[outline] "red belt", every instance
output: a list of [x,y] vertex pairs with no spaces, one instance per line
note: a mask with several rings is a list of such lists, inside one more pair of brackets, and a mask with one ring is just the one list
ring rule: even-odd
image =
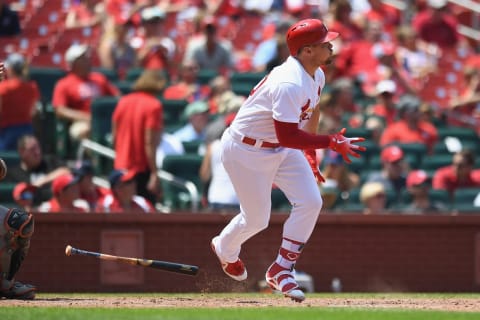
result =
[[[276,148],[280,147],[280,144],[278,143],[273,143],[265,141],[263,141],[260,145],[261,148]],[[257,142],[257,140],[252,138],[247,137],[243,137],[241,141],[246,144],[253,146],[255,146]]]

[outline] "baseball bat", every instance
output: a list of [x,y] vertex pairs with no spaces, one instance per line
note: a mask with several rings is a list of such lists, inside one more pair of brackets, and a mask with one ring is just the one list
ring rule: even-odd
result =
[[199,269],[198,266],[189,265],[178,263],[157,260],[141,259],[142,258],[125,257],[83,250],[75,248],[67,244],[65,251],[66,256],[77,255],[92,256],[103,260],[120,262],[132,265],[136,265],[144,267],[149,267],[166,271],[184,274],[194,276],[196,275]]

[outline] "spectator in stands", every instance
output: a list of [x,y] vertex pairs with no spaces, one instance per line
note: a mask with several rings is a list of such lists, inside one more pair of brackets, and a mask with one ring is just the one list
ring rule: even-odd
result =
[[322,184],[319,184],[323,199],[324,199],[324,208],[332,208],[334,205],[339,195],[343,198],[348,196],[350,190],[359,186],[360,184],[360,179],[359,175],[349,169],[349,167],[345,164],[341,155],[333,151],[327,150],[322,160],[323,167],[322,174],[326,181]]
[[135,179],[137,184],[138,194],[146,198],[152,203],[156,203],[159,190],[159,180],[157,174],[156,150],[160,142],[160,138],[163,131],[163,115],[162,104],[157,97],[164,87],[165,83],[162,72],[157,70],[145,70],[136,81],[133,86],[133,92],[122,97],[119,101],[112,116],[112,129],[113,143],[116,154],[114,165],[114,169],[125,169],[136,173]]
[[266,72],[270,72],[273,68],[281,64],[288,58],[289,54],[289,50],[285,38],[277,38],[275,56],[271,59],[268,62],[266,66],[264,71]]
[[400,25],[401,21],[401,12],[397,8],[386,3],[380,0],[368,0],[370,8],[365,14],[365,19],[370,20],[381,21],[383,24],[386,31],[391,35],[393,34],[396,28]]
[[403,25],[396,29],[395,35],[398,45],[396,51],[396,56],[397,64],[406,71],[413,80],[418,81],[424,81],[426,76],[435,71],[440,52],[436,45],[423,42],[418,36],[415,30],[409,25]]
[[45,156],[42,151],[39,141],[34,135],[24,135],[19,140],[17,149],[20,159],[20,163],[16,166],[9,167],[5,180],[6,182],[17,183],[24,182],[33,187],[34,193],[34,206],[38,205],[42,202],[51,198],[51,182],[57,177],[63,174],[70,172],[69,169],[60,162],[55,155],[49,156]]
[[113,170],[109,176],[109,180],[111,192],[100,199],[97,208],[97,212],[108,213],[118,213],[122,212],[131,213],[147,213],[156,211],[152,203],[143,197],[137,194],[136,173],[135,171],[118,170]]
[[175,136],[183,142],[187,142],[199,140],[201,141],[205,141],[205,130],[210,118],[208,104],[204,101],[196,101],[187,105],[183,114],[183,118],[188,119],[188,123],[173,133]]
[[92,163],[88,160],[84,160],[77,164],[72,170],[75,177],[78,181],[79,189],[79,198],[82,199],[88,203],[90,211],[95,211],[97,203],[101,198],[109,193],[108,189],[95,185],[93,181],[94,171]]
[[217,35],[217,28],[218,28],[216,20],[212,17],[206,17],[203,22],[203,28],[205,37],[191,43],[187,47],[183,59],[184,62],[193,60],[197,63],[200,69],[205,69],[218,71],[221,74],[226,74],[233,69],[233,51],[231,43],[220,39]]
[[0,0],[0,37],[7,37],[19,35],[21,32],[20,20],[18,14],[10,8],[9,1],[5,0]]
[[222,105],[221,100],[223,100],[225,94],[231,95],[235,95],[231,88],[231,84],[228,77],[221,75],[219,75],[210,80],[208,84],[211,89],[210,94],[208,101],[211,115],[212,114],[222,113],[221,106]]
[[462,188],[475,188],[480,187],[480,169],[474,169],[475,165],[475,155],[473,151],[469,150],[463,150],[454,154],[452,158],[452,164],[438,169],[434,172],[433,179],[433,188],[438,189],[447,190],[452,196],[457,189]]
[[419,12],[412,17],[412,25],[422,40],[426,42],[435,44],[444,49],[451,49],[455,48],[461,39],[457,29],[458,22],[454,15],[449,13],[447,8],[448,2],[447,0],[428,0],[426,9]]
[[275,60],[281,60],[281,54],[282,42],[285,42],[285,34],[289,27],[292,23],[290,21],[282,20],[277,23],[273,24],[274,31],[272,35],[267,37],[261,42],[257,45],[253,54],[252,61],[252,68],[254,72],[261,72],[268,71],[267,65]]
[[108,80],[103,74],[91,71],[92,66],[90,56],[90,49],[87,45],[79,44],[74,44],[65,52],[65,59],[71,72],[57,82],[54,89],[52,103],[58,118],[63,120],[70,124],[69,131],[70,137],[76,140],[88,137],[91,125],[91,112],[90,108],[92,100],[101,96],[120,96],[119,90],[112,84]]
[[13,190],[12,195],[13,199],[18,206],[26,211],[31,212],[34,208],[34,196],[36,191],[36,187],[25,182],[21,182],[16,184]]
[[[408,192],[412,197],[411,203],[405,207],[402,211],[403,213],[412,214],[436,213],[448,211],[445,204],[437,201],[432,201],[429,196],[429,191],[431,188],[431,179],[428,175],[424,170],[414,170],[409,173],[407,177],[406,183]],[[445,201],[449,201],[446,198]]]
[[115,23],[113,30],[113,34],[104,33],[100,42],[98,50],[101,66],[107,69],[115,70],[120,78],[123,79],[126,73],[130,68],[137,67],[138,63],[136,50],[132,47],[127,36],[128,32],[132,25],[127,21],[122,20]]
[[418,97],[411,95],[405,95],[400,98],[398,103],[399,113],[399,120],[387,126],[380,139],[380,145],[385,146],[394,143],[418,143],[425,144],[429,152],[432,152],[434,144],[438,141],[438,134],[437,130],[433,124],[425,121],[420,118],[420,109],[422,102]]
[[[239,210],[239,201],[230,179],[221,161],[221,142],[220,137],[207,145],[206,149],[200,169],[199,175],[201,180],[208,185],[208,192],[207,197],[208,207],[213,210]],[[224,119],[226,128],[230,125],[234,118],[235,113]]]
[[387,199],[386,190],[384,184],[377,182],[367,182],[362,185],[360,192],[360,200],[364,207],[363,214],[369,215],[374,214],[383,214],[388,213],[387,204]]
[[18,139],[25,134],[33,134],[32,118],[36,112],[36,106],[40,99],[40,95],[36,82],[28,80],[28,68],[27,63],[24,57],[16,52],[8,56],[5,62],[6,79],[0,83],[0,151],[12,151],[16,149]]
[[218,101],[218,111],[214,120],[208,123],[205,129],[205,143],[209,144],[215,140],[220,139],[226,127],[226,126],[239,109],[244,101],[245,97],[237,95],[231,91],[225,91],[220,97]]
[[390,125],[394,123],[397,119],[397,115],[398,111],[397,106],[395,102],[394,97],[396,90],[396,85],[394,81],[390,80],[383,80],[378,82],[376,86],[376,104],[369,106],[367,112],[372,115],[380,117],[384,119],[386,125]]
[[400,201],[401,192],[406,189],[406,177],[409,171],[409,167],[404,158],[404,152],[399,146],[391,145],[386,147],[382,150],[380,158],[382,167],[380,171],[371,172],[367,177],[367,182],[381,182],[384,186],[385,190],[394,190],[397,197],[395,201]]
[[164,21],[167,14],[159,8],[154,6],[152,7],[147,7],[141,11],[141,24],[143,32],[143,36],[134,38],[131,43],[134,48],[137,48],[137,56],[139,63],[139,65],[146,69],[159,70],[164,70],[168,73],[170,73],[171,62],[176,50],[176,46],[174,41],[166,36],[164,30]]
[[48,212],[55,213],[62,212],[71,213],[69,212],[82,213],[89,212],[89,205],[83,200],[79,199],[79,192],[78,179],[68,172],[67,174],[63,174],[55,178],[52,183],[52,189],[53,197],[48,201],[41,204],[38,209],[41,212]]
[[206,100],[210,95],[211,90],[209,86],[200,83],[198,76],[199,66],[193,61],[185,61],[179,68],[179,78],[178,82],[173,83],[165,88],[163,92],[163,98],[168,99],[182,99],[191,102],[199,100]]
[[78,2],[74,2],[68,10],[65,22],[66,29],[81,28],[90,27],[94,27],[101,24],[103,20],[104,16],[104,5],[103,1],[87,0],[81,0]]
[[327,16],[327,23],[328,29],[332,31],[339,32],[342,36],[342,42],[348,43],[363,39],[363,32],[357,21],[354,21],[352,15],[352,8],[351,4],[349,0],[338,0],[333,2],[332,2],[330,6],[331,16]]

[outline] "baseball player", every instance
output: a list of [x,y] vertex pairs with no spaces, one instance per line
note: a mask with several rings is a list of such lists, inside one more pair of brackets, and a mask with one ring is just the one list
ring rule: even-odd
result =
[[247,271],[239,256],[242,244],[250,238],[268,226],[271,207],[271,194],[272,184],[277,185],[285,194],[292,205],[292,211],[283,228],[283,237],[277,257],[266,272],[266,280],[270,287],[281,292],[298,303],[306,299],[294,278],[294,266],[311,234],[323,204],[317,182],[323,180],[319,172],[314,173],[302,151],[323,148],[329,148],[341,154],[347,163],[351,162],[349,156],[360,157],[359,151],[365,151],[364,147],[355,144],[365,139],[344,137],[345,129],[333,135],[316,135],[319,113],[318,101],[321,91],[325,84],[325,76],[320,66],[331,62],[332,48],[330,41],[338,37],[338,33],[328,31],[322,21],[315,19],[306,19],[296,23],[289,28],[286,34],[286,39],[290,55],[284,63],[277,67],[254,87],[230,127],[222,136],[222,162],[233,184],[241,205],[240,213],[233,218],[220,234],[212,239],[211,246],[218,258],[225,273],[235,280],[241,281],[247,279]]
[[30,300],[35,298],[36,287],[18,282],[14,278],[28,252],[31,237],[34,230],[34,221],[33,216],[20,209],[15,208],[9,209],[0,205],[0,298]]

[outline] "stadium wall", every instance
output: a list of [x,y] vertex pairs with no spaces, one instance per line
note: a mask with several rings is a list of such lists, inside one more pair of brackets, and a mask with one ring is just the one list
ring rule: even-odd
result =
[[[195,214],[185,213],[145,215],[133,214],[35,214],[36,224],[29,254],[16,278],[20,281],[37,285],[40,292],[191,292],[256,291],[266,269],[276,256],[281,237],[282,225],[288,216],[284,214],[273,214],[269,228],[252,238],[244,245],[241,256],[248,268],[249,278],[246,283],[238,283],[223,274],[216,258],[210,248],[210,239],[219,232],[233,216],[228,214]],[[480,290],[480,215],[436,216],[411,216],[399,215],[369,216],[342,214],[322,214],[316,228],[297,265],[297,269],[310,274],[314,280],[315,292],[330,292],[332,279],[339,278],[344,292],[472,292]],[[127,256],[141,257],[197,265],[201,268],[197,276],[193,277],[146,268],[104,261],[85,256],[65,256],[64,251],[67,244],[80,249]]]

